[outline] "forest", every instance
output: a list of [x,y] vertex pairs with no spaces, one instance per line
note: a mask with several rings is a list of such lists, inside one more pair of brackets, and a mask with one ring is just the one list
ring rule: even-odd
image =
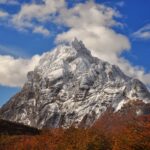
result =
[[71,127],[67,129],[58,128],[56,129],[45,129],[39,130],[31,128],[32,129],[27,129],[27,126],[25,126],[25,130],[21,129],[21,133],[20,131],[18,135],[18,127],[11,126],[13,131],[17,131],[10,134],[10,125],[9,128],[8,133],[1,132],[0,137],[0,150],[150,150],[150,115],[135,116],[133,113],[122,116],[122,113],[112,113],[111,111],[107,111],[102,117],[95,122],[93,126],[89,128],[85,128],[81,127],[79,128]]

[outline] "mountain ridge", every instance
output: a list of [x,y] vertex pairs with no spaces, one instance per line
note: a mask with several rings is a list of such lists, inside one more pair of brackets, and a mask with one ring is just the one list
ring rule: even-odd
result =
[[56,48],[51,52],[48,52],[43,55],[37,67],[27,75],[28,79],[23,88],[19,93],[10,99],[10,101],[3,106],[0,111],[0,115],[5,119],[22,123],[40,128],[45,127],[53,127],[51,128],[62,127],[67,128],[73,125],[79,126],[81,122],[86,126],[92,125],[107,109],[107,108],[112,107],[115,111],[119,111],[122,107],[125,104],[132,100],[140,100],[146,103],[150,103],[150,94],[146,87],[143,83],[136,79],[131,78],[127,76],[121,71],[119,67],[110,64],[97,58],[92,56],[90,52],[84,45],[82,42],[76,39],[69,45],[63,45]]

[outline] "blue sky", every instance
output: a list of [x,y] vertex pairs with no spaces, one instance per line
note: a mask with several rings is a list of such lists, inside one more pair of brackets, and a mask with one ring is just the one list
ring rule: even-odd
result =
[[[0,0],[0,78],[0,105],[4,104],[8,99],[18,91],[25,81],[26,73],[31,70],[37,65],[41,54],[50,50],[62,42],[69,42],[74,37],[81,39],[92,52],[95,55],[113,64],[117,64],[124,72],[130,76],[141,79],[149,88],[150,84],[150,63],[149,59],[150,55],[150,1],[148,0],[97,0],[93,1],[83,0],[56,0],[23,0],[20,2],[16,0]],[[108,54],[112,56],[110,60]]]

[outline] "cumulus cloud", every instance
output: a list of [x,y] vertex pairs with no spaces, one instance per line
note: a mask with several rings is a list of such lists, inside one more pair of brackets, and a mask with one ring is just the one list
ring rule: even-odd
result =
[[45,36],[49,36],[50,35],[50,31],[42,26],[38,26],[33,29],[33,33],[37,33],[41,34]]
[[146,73],[145,72],[144,68],[139,66],[133,66],[129,61],[122,57],[117,57],[114,64],[118,65],[124,72],[125,73],[129,76],[135,78],[136,78],[140,80],[146,85],[149,87],[150,87],[150,72]]
[[15,58],[11,56],[7,55],[3,56],[4,55],[0,55],[0,84],[3,85],[14,87],[21,87],[24,83],[26,79],[27,72],[33,70],[34,67],[38,64],[40,57],[41,56],[37,55],[34,56],[30,59]]
[[132,34],[134,38],[146,40],[150,39],[150,24],[149,24],[145,25],[145,26],[141,28],[137,31]]
[[[75,37],[77,37],[84,42],[87,47],[92,50],[92,53],[97,56],[98,55],[103,59],[107,60],[114,62],[113,59],[116,59],[116,55],[119,55],[122,51],[130,49],[130,43],[127,37],[121,34],[115,32],[112,28],[112,26],[118,26],[122,25],[120,23],[115,21],[114,17],[119,17],[121,16],[118,12],[111,8],[103,5],[96,4],[92,2],[88,2],[85,4],[80,4],[70,9],[64,9],[61,14],[56,21],[59,23],[64,25],[70,28],[68,31],[57,35],[56,40],[57,43],[69,41]],[[111,58],[108,58],[108,55],[111,55]]]
[[[46,35],[48,35],[49,34],[48,29],[44,28],[43,24],[46,22],[50,22],[54,15],[56,13],[62,9],[64,6],[65,8],[65,1],[63,0],[42,0],[42,3],[38,4],[39,3],[23,4],[21,7],[20,11],[16,14],[13,16],[11,21],[12,23],[17,29],[22,30],[26,30],[30,29],[35,33],[40,33]],[[38,24],[42,25],[39,27],[40,26],[36,24]],[[36,23],[35,22],[36,19]]]
[[83,4],[78,4],[74,7],[69,9],[67,8],[63,9],[61,12],[60,16],[56,19],[58,22],[59,23],[63,23],[68,26],[71,27],[85,27],[91,25],[92,25],[111,26],[121,24],[117,22],[112,18],[117,17],[121,17],[121,14],[117,11],[111,8],[112,7],[107,7],[104,5],[97,4],[93,2],[87,2]]
[[88,2],[85,4],[79,4],[72,8],[68,9],[64,9],[59,17],[56,21],[60,24],[66,25],[69,29],[69,30],[64,32],[57,35],[56,39],[56,43],[67,42],[68,42],[75,37],[77,37],[84,42],[86,46],[90,49],[93,55],[98,57],[113,64],[117,65],[128,75],[132,77],[137,78],[144,82],[145,84],[150,85],[150,73],[146,74],[143,68],[137,66],[133,66],[130,62],[125,59],[121,57],[122,52],[128,50],[129,52],[131,45],[129,39],[124,35],[120,34],[116,32],[111,28],[114,26],[119,26],[123,25],[116,21],[115,20],[116,17],[121,17],[121,15],[115,10],[111,8],[104,5],[97,4],[93,2]]
[[[119,17],[121,16],[118,12],[111,8],[106,6],[97,4],[93,2],[88,2],[85,4],[80,4],[75,6],[75,7],[68,9],[64,9],[61,14],[56,21],[60,24],[62,24],[70,28],[69,29],[69,30],[63,33],[57,35],[56,40],[57,43],[69,41],[75,37],[77,37],[84,42],[87,47],[92,50],[92,53],[97,56],[98,55],[103,59],[108,60],[112,59],[112,63],[114,58],[115,59],[116,55],[120,55],[122,51],[131,49],[130,48],[130,43],[127,37],[114,31],[111,26],[119,26],[122,24],[114,20],[115,17]],[[112,57],[108,59],[108,58],[109,53]]]
[[[90,26],[88,27],[83,29],[81,28],[73,28],[68,31],[58,35],[56,39],[56,42],[68,41],[68,43],[73,37],[77,37],[81,40],[84,41],[85,45],[91,50],[93,55],[95,56],[99,56],[100,58],[110,62],[113,63],[118,55],[124,50],[128,50],[130,48],[130,44],[127,38],[127,37],[124,36],[113,31],[112,29],[101,26],[100,27],[96,26]],[[109,57],[110,56],[112,57]]]
[[[47,23],[52,23],[57,26],[68,27],[64,32],[59,32],[56,36],[55,42],[59,44],[59,43],[64,42],[68,42],[75,37],[83,41],[87,48],[89,48],[94,56],[96,56],[104,60],[117,65],[128,75],[139,79],[145,83],[145,84],[150,85],[150,73],[145,73],[144,69],[138,66],[134,66],[127,60],[121,56],[122,52],[130,50],[131,46],[130,42],[128,37],[115,31],[112,27],[123,27],[123,24],[119,23],[116,18],[122,17],[120,13],[117,10],[102,4],[98,4],[93,1],[89,1],[85,3],[78,3],[69,9],[65,0],[42,0],[42,3],[37,3],[23,4],[20,10],[16,15],[12,15],[11,22],[17,29],[22,30],[30,30],[34,33],[38,33],[47,36],[50,34],[50,31],[43,26]],[[0,75],[1,79],[0,84],[12,86],[21,86],[25,80],[26,74],[29,70],[33,70],[38,61],[40,56],[37,56],[30,59],[16,59],[10,56],[0,56],[0,62],[1,68]],[[147,39],[149,38],[149,32],[150,26],[147,25],[134,33],[134,37],[141,37]]]

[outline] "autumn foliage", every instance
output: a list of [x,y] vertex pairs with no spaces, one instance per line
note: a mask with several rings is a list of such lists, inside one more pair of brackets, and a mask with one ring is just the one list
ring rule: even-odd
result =
[[62,129],[43,129],[39,135],[0,135],[0,150],[150,150],[150,115],[140,116],[142,117],[137,117],[131,114],[126,115],[122,116],[120,113],[114,114],[116,113],[107,112],[90,128],[85,129],[83,128],[76,128],[72,127],[66,130]]

